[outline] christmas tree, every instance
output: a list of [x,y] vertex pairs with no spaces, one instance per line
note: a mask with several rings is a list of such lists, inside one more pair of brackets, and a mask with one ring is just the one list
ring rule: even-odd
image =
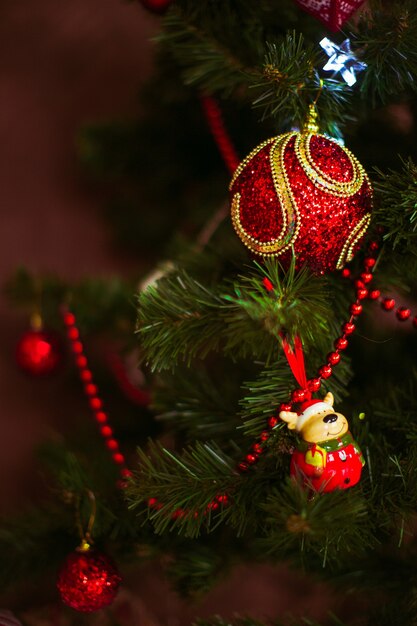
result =
[[[39,454],[49,486],[48,496],[16,518],[3,520],[0,527],[0,576],[2,591],[23,589],[33,577],[44,582],[67,605],[66,623],[92,624],[95,610],[106,611],[103,623],[125,624],[112,606],[127,577],[131,589],[150,563],[160,562],[173,590],[190,600],[203,595],[240,565],[282,567],[282,578],[321,591],[321,624],[417,624],[417,580],[415,574],[417,480],[417,394],[415,297],[417,172],[416,164],[417,8],[411,0],[360,2],[272,0],[177,0],[163,2],[143,0],[143,7],[161,14],[154,75],[142,92],[143,112],[135,123],[96,124],[79,130],[79,158],[88,174],[110,191],[106,214],[122,247],[138,257],[138,276],[128,280],[89,279],[72,285],[57,276],[39,276],[21,269],[5,287],[11,300],[31,313],[32,327],[17,346],[19,365],[35,377],[53,372],[62,360],[60,341],[68,339],[68,384],[85,397],[85,415],[64,442],[46,443]],[[261,606],[256,615],[235,617],[235,624],[313,624],[317,613],[300,600],[289,615],[266,615]],[[229,616],[200,620],[206,626],[228,624]]]

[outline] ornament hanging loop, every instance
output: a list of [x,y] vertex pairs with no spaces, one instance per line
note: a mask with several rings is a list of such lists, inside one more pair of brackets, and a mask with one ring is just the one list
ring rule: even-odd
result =
[[91,490],[85,489],[90,506],[90,512],[86,529],[83,528],[83,524],[81,518],[81,512],[80,508],[81,500],[81,496],[78,497],[76,509],[77,525],[81,541],[77,551],[81,552],[85,552],[90,549],[92,542],[92,538],[91,536],[95,521],[97,508],[95,495]]
[[324,84],[323,79],[320,78],[319,86],[314,102],[310,103],[307,117],[305,122],[303,126],[302,132],[306,134],[312,133],[313,134],[317,134],[319,131],[318,117],[318,113],[316,105],[321,94],[323,90],[323,86]]

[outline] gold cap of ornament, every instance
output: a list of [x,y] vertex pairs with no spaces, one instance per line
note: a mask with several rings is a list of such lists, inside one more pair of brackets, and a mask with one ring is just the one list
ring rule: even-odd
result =
[[309,110],[307,118],[303,126],[302,131],[303,134],[316,134],[319,132],[318,117],[318,113],[316,107],[314,103],[309,105]]

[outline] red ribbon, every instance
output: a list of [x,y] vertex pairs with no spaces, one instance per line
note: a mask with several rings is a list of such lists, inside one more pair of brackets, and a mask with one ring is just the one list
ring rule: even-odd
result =
[[304,354],[303,349],[302,342],[299,336],[295,336],[294,341],[294,350],[290,345],[285,336],[281,333],[281,341],[284,352],[292,373],[302,389],[308,391],[307,378],[305,368]]

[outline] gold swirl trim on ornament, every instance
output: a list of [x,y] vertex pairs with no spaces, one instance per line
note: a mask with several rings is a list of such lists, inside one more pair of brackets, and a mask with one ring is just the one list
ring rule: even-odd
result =
[[240,171],[236,174],[232,182],[231,188],[235,179],[248,164],[251,159],[262,148],[274,141],[269,157],[272,177],[282,216],[282,226],[278,236],[266,242],[261,241],[247,233],[241,222],[240,215],[240,202],[241,194],[237,192],[233,197],[231,210],[232,222],[237,233],[245,245],[252,251],[262,256],[279,255],[291,247],[298,235],[299,229],[299,216],[297,206],[291,192],[285,170],[284,157],[285,148],[294,133],[288,133],[267,141],[250,154],[239,167]]
[[361,219],[351,232],[348,237],[343,247],[340,255],[336,265],[336,269],[342,269],[346,263],[350,262],[354,255],[354,249],[359,240],[363,237],[367,230],[369,226],[371,219],[371,214],[367,212]]
[[230,192],[236,180],[252,159],[265,147],[276,140],[278,138],[274,137],[264,141],[253,150],[250,153],[238,166],[235,171],[232,177],[231,181],[229,185],[229,190]]
[[346,148],[337,144],[340,149],[344,152],[349,159],[351,163],[353,171],[353,177],[351,181],[347,182],[334,181],[329,174],[319,170],[311,155],[310,147],[311,137],[316,136],[322,137],[332,143],[337,143],[323,135],[308,133],[309,134],[297,133],[295,144],[295,150],[300,163],[305,173],[312,182],[326,192],[332,195],[345,198],[353,195],[358,192],[362,185],[365,178],[365,171],[354,155]]

